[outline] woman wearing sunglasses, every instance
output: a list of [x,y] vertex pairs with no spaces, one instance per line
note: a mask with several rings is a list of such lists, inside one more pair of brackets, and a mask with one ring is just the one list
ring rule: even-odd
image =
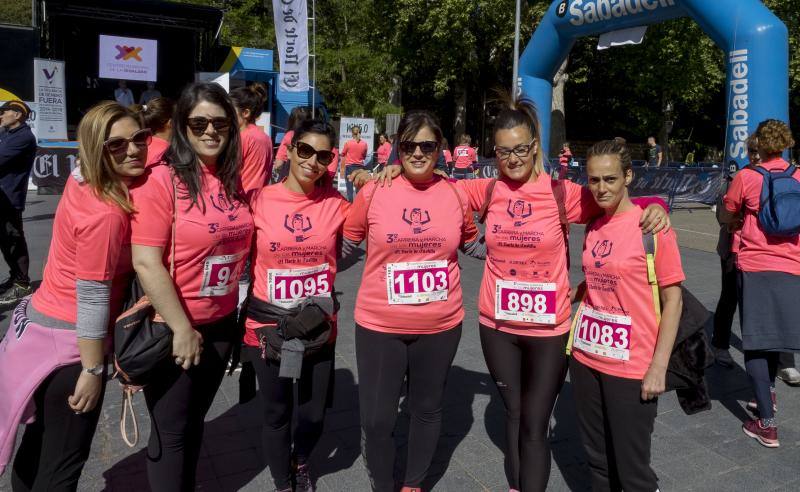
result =
[[[308,459],[321,435],[325,411],[331,401],[335,336],[335,302],[333,296],[342,227],[350,205],[331,185],[327,167],[333,160],[332,146],[336,136],[331,126],[318,120],[307,120],[295,128],[292,142],[287,148],[288,175],[283,181],[257,191],[251,203],[255,225],[252,278],[253,290],[247,305],[245,344],[246,355],[255,368],[264,408],[263,449],[276,489],[282,491],[314,491],[308,467]],[[282,358],[277,347],[293,337],[306,345],[312,337],[319,341],[317,349],[304,348],[297,386],[297,399],[294,395],[294,378],[282,376]],[[329,312],[315,327],[313,335],[290,337],[286,325],[299,317],[305,319],[319,305]],[[292,417],[295,406],[297,410],[296,427],[292,433]]]
[[[543,154],[539,150],[539,123],[535,107],[528,100],[514,101],[507,95],[495,122],[494,139],[499,179],[459,180],[456,185],[467,194],[470,210],[481,212],[486,224],[486,261],[479,296],[479,330],[484,357],[506,408],[506,434],[508,446],[505,452],[505,469],[510,489],[528,491],[544,490],[548,483],[551,461],[548,433],[550,416],[567,372],[566,344],[569,335],[570,295],[566,249],[566,226],[570,223],[585,223],[603,213],[587,189],[568,181],[552,181],[543,168]],[[643,228],[659,230],[667,224],[666,211],[658,205],[650,205],[643,215]],[[387,175],[397,174],[396,165]]]
[[[99,419],[106,378],[105,358],[109,325],[121,311],[123,297],[132,272],[128,239],[130,231],[128,185],[144,172],[150,133],[142,129],[134,113],[114,102],[103,102],[90,109],[80,122],[78,132],[80,164],[69,176],[55,215],[52,239],[41,285],[31,297],[23,300],[14,311],[9,331],[0,344],[0,400],[0,474],[8,462],[15,443],[17,425],[33,415],[35,420],[27,425],[13,465],[12,490],[76,490],[83,466],[89,455],[92,439]],[[25,408],[35,405],[35,415],[25,414]]]
[[411,112],[403,118],[398,128],[399,152],[403,174],[392,187],[378,188],[371,182],[358,193],[344,230],[346,250],[366,239],[368,252],[355,309],[356,331],[355,335],[364,459],[375,491],[393,491],[395,486],[393,475],[395,456],[393,433],[404,379],[408,377],[408,405],[411,415],[406,469],[402,491],[419,490],[431,463],[440,434],[443,396],[447,376],[461,336],[461,324],[464,316],[458,259],[458,249],[473,250],[479,246],[478,231],[467,208],[467,197],[447,180],[433,174],[443,139],[441,130],[434,118],[426,112]]
[[272,142],[269,136],[260,128],[254,124],[262,113],[263,107],[267,97],[266,89],[262,83],[255,83],[246,87],[242,87],[232,90],[230,95],[237,112],[237,122],[240,132],[242,148],[242,163],[240,171],[242,186],[246,194],[264,187],[269,181],[272,171]]
[[[158,378],[144,388],[144,392],[152,423],[147,455],[148,476],[151,488],[156,491],[193,490],[202,438],[204,419],[220,384],[233,347],[239,340],[236,318],[239,280],[250,248],[253,223],[249,209],[244,202],[238,174],[241,151],[235,110],[225,91],[216,83],[196,83],[185,89],[177,103],[173,123],[173,137],[163,165],[150,168],[148,177],[131,189],[131,194],[136,211],[131,220],[133,264],[142,286],[156,310],[173,332],[173,358],[163,361]],[[170,277],[170,264],[174,258],[174,275]]]

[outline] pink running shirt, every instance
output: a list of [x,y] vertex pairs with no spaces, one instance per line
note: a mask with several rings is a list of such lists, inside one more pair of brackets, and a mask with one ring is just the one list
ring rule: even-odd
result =
[[[758,217],[763,178],[757,171],[745,168],[737,172],[723,200],[726,208],[729,212],[734,213],[744,209],[744,223],[742,228],[737,263],[739,270],[750,272],[778,271],[800,276],[800,236],[788,237],[767,236],[758,225]],[[784,160],[780,158],[764,162],[759,166],[771,171],[784,170],[789,164]],[[795,179],[800,180],[800,170],[793,175]]]
[[265,133],[257,126],[253,124],[248,124],[245,130],[241,132],[242,160],[240,175],[243,189],[246,194],[254,190],[258,190],[266,185],[272,172],[272,142],[269,136]]
[[163,159],[164,154],[169,147],[169,142],[157,136],[152,136],[151,142],[148,146],[148,152],[147,156],[146,167],[150,167],[160,163]]
[[347,140],[341,152],[341,155],[344,159],[346,165],[363,164],[366,158],[368,147],[367,142],[362,139],[357,142],[354,140]]
[[[610,217],[604,215],[593,222],[586,230],[583,254],[583,268],[587,285],[587,296],[578,312],[573,341],[573,356],[584,365],[613,376],[631,379],[642,379],[651,363],[657,340],[659,328],[648,278],[643,239],[639,222],[643,211],[637,207]],[[680,283],[685,279],[676,237],[674,230],[658,233],[655,261],[655,266],[658,285],[664,287]]]
[[[183,185],[178,185],[178,208],[175,256],[175,283],[178,296],[192,325],[197,326],[219,320],[235,310],[238,302],[238,282],[250,251],[253,222],[249,209],[244,202],[235,199],[227,200],[221,181],[205,167],[201,165],[201,187],[197,204],[189,208],[190,200]],[[163,248],[164,265],[169,268],[173,214],[173,192],[171,167],[164,165],[150,168],[150,174],[131,188],[131,197],[136,210],[131,219],[132,244]]]
[[285,133],[277,150],[275,156],[275,160],[286,161],[288,160],[287,152],[287,148],[291,143],[294,134],[294,130],[290,130]]
[[455,158],[454,165],[455,168],[462,169],[469,168],[473,163],[477,161],[477,155],[475,149],[466,145],[459,145],[453,151],[453,157]]
[[378,164],[386,165],[388,161],[392,148],[391,143],[385,142],[378,147],[377,152],[377,160]]
[[464,317],[458,260],[458,249],[462,244],[476,240],[478,232],[470,213],[466,213],[467,197],[447,181],[438,177],[425,184],[413,184],[401,175],[388,187],[381,188],[371,181],[359,192],[344,227],[344,238],[356,242],[367,241],[367,257],[355,309],[355,321],[363,327],[380,332],[408,334],[430,334],[448,330],[458,325]]
[[[481,324],[511,334],[529,336],[555,336],[568,332],[570,319],[569,284],[564,240],[557,206],[552,189],[553,182],[547,174],[541,173],[536,181],[523,183],[500,179],[496,182],[486,220],[485,234],[487,253],[478,301]],[[602,213],[588,189],[564,180],[567,219],[572,223],[585,223]],[[458,186],[464,189],[469,199],[472,210],[481,210],[491,179],[458,180]],[[536,299],[545,301],[534,305]]]
[[[333,293],[337,267],[338,243],[350,205],[345,198],[330,186],[317,186],[311,196],[289,190],[283,182],[263,188],[251,202],[255,227],[255,237],[252,268],[253,294],[256,298],[288,309],[296,306],[299,301],[311,295],[323,296]],[[250,346],[260,346],[255,330],[265,325],[247,318],[244,342]]]
[[443,152],[445,163],[448,164],[453,163],[453,158],[451,153],[449,149],[444,149]]

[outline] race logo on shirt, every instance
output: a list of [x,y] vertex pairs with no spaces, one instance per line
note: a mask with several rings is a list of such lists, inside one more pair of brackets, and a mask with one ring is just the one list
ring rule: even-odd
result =
[[527,222],[522,219],[526,219],[532,215],[532,205],[522,200],[512,201],[510,198],[508,201],[507,212],[512,219],[514,219],[513,227],[521,227]]
[[410,211],[404,207],[403,212],[402,220],[411,226],[413,234],[420,234],[428,229],[422,227],[432,221],[429,213],[427,210],[423,210],[419,208],[412,208]]
[[284,228],[294,234],[296,242],[303,242],[312,236],[304,234],[313,228],[310,217],[305,216],[300,213],[295,213],[291,215],[287,214],[286,213],[284,221]]
[[230,201],[225,193],[218,193],[216,197],[212,194],[210,198],[213,207],[219,211],[227,215],[228,219],[232,222],[237,219],[241,202],[237,201]]
[[612,254],[613,246],[613,241],[605,240],[597,240],[591,252],[594,259],[595,258],[595,268],[601,268],[605,263],[601,261],[606,258]]

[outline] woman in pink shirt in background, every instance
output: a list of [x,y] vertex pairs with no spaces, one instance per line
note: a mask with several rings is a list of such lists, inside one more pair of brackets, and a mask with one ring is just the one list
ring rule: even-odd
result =
[[361,128],[357,126],[353,126],[351,130],[352,134],[352,140],[347,140],[340,152],[341,157],[344,161],[345,170],[344,175],[347,180],[346,185],[347,199],[352,203],[354,195],[358,191],[354,189],[351,177],[353,173],[364,170],[364,164],[368,150],[368,143],[361,138]]
[[760,161],[757,167],[741,169],[735,176],[723,200],[727,214],[720,218],[724,222],[743,220],[737,263],[739,278],[740,319],[746,368],[755,397],[756,409],[748,405],[757,418],[746,421],[743,425],[743,432],[766,447],[779,447],[775,414],[777,406],[774,387],[780,352],[796,352],[800,350],[800,305],[797,301],[797,294],[800,290],[800,235],[767,235],[759,222],[762,188],[765,178],[761,172],[777,173],[785,171],[793,171],[792,179],[800,181],[800,173],[782,158],[782,153],[795,145],[791,132],[785,123],[775,120],[766,120],[759,125],[755,133]]
[[137,114],[143,127],[150,129],[152,136],[152,140],[148,147],[147,160],[147,167],[155,165],[161,162],[166,151],[167,151],[172,132],[172,118],[174,110],[174,102],[170,99],[163,97],[157,97],[150,100],[147,104],[141,105],[132,105],[131,107]]
[[361,424],[364,438],[363,455],[375,491],[394,491],[395,446],[393,436],[400,396],[408,376],[408,404],[411,416],[403,491],[419,490],[431,463],[440,435],[443,397],[447,376],[460,339],[463,312],[458,249],[473,250],[479,247],[478,232],[467,206],[467,197],[446,180],[432,173],[442,145],[442,132],[434,118],[424,111],[405,114],[398,128],[399,150],[403,173],[390,187],[380,188],[369,182],[358,194],[344,229],[346,249],[366,240],[368,253],[356,304],[356,356],[358,368]]
[[268,134],[262,129],[255,125],[255,121],[260,117],[267,97],[266,89],[262,83],[255,83],[245,87],[239,87],[230,92],[230,97],[236,108],[242,148],[240,175],[243,189],[246,195],[267,185],[271,177],[272,171],[272,141]]
[[588,185],[597,204],[605,213],[586,228],[582,260],[585,281],[577,290],[584,297],[573,322],[572,356],[570,370],[582,440],[589,461],[593,490],[657,491],[657,476],[650,466],[651,438],[657,413],[657,397],[665,391],[667,368],[677,333],[682,309],[681,282],[685,279],[675,232],[668,230],[645,236],[654,242],[655,290],[649,279],[648,260],[640,224],[644,212],[630,200],[627,188],[633,178],[631,156],[625,146],[613,141],[603,141],[594,145],[587,154]]
[[384,134],[379,134],[379,145],[376,151],[377,162],[379,167],[378,171],[381,171],[387,165],[392,148],[392,144],[389,142],[388,137]]
[[449,148],[449,143],[446,137],[443,141],[443,153],[445,164],[447,168],[447,174],[451,177],[453,174],[453,167],[454,163],[452,154]]
[[471,137],[465,134],[460,137],[460,143],[453,151],[454,164],[453,177],[456,179],[466,179],[469,173],[473,172],[473,165],[477,160],[477,155],[475,149],[471,147]]

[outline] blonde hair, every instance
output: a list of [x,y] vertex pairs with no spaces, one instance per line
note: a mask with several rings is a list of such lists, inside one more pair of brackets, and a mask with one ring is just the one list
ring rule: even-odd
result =
[[128,214],[134,210],[129,198],[127,187],[114,169],[109,155],[104,146],[113,124],[123,118],[131,118],[141,127],[140,120],[134,112],[113,101],[103,101],[92,107],[84,116],[78,125],[77,134],[79,145],[80,170],[84,180],[100,199],[115,204]]
[[763,161],[780,154],[785,150],[794,146],[795,142],[789,128],[784,122],[773,119],[769,119],[760,123],[754,135],[757,139],[757,143],[760,153],[766,154],[761,156]]
[[498,101],[501,105],[501,110],[495,120],[493,134],[494,136],[501,129],[510,129],[522,126],[528,129],[536,144],[536,152],[534,160],[534,169],[538,175],[544,172],[544,155],[541,139],[541,135],[540,124],[536,107],[533,101],[527,98],[515,99],[511,94],[506,91],[497,91]]

